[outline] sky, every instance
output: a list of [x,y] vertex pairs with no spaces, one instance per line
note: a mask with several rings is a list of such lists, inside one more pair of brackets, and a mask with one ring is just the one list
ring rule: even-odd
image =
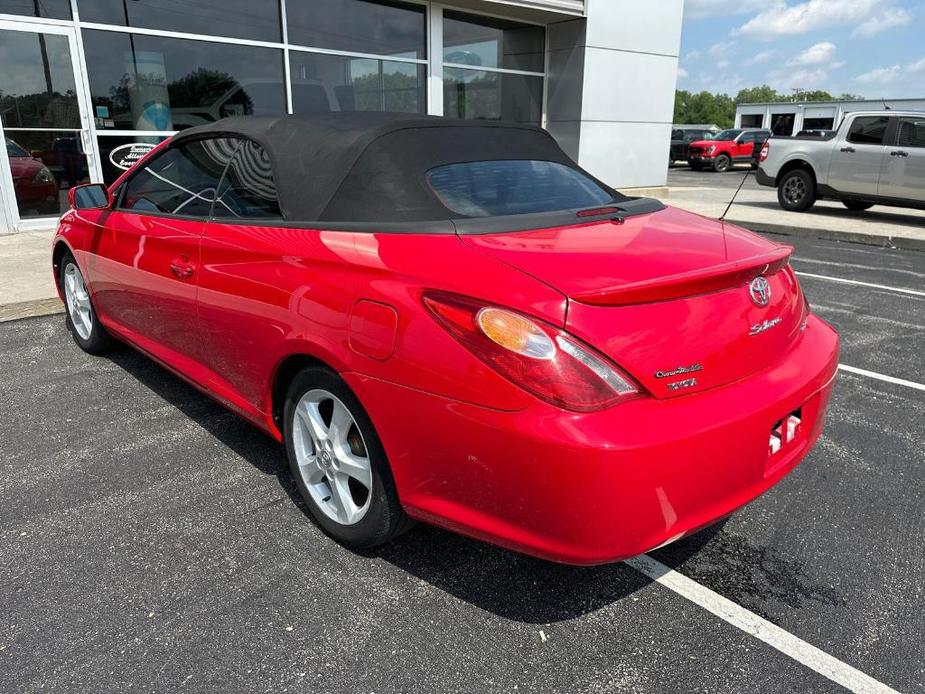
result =
[[677,88],[698,92],[704,90],[734,96],[738,89],[768,84],[784,94],[794,89],[823,89],[835,95],[850,93],[872,98],[925,97],[925,0],[686,0]]

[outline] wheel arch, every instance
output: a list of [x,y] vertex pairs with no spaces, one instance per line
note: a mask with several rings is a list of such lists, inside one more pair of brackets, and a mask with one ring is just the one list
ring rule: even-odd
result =
[[61,263],[66,253],[74,256],[73,250],[63,239],[59,238],[54,244],[52,252],[52,262],[55,286],[59,296],[63,301],[63,290],[60,283],[60,277]]
[[338,371],[333,366],[320,358],[304,351],[289,354],[281,359],[273,371],[271,378],[269,394],[270,400],[270,412],[273,424],[281,434],[283,431],[283,411],[289,386],[297,375],[306,368],[321,367],[329,370],[337,375]]
[[797,169],[805,170],[812,178],[814,184],[818,186],[818,178],[812,165],[804,159],[800,158],[794,158],[782,165],[775,180],[775,185],[779,186],[785,175]]

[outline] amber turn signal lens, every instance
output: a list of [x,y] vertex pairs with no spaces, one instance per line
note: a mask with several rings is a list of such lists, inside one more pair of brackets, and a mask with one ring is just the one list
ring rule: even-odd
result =
[[521,355],[536,359],[549,360],[556,356],[556,347],[550,337],[537,325],[524,317],[511,312],[495,308],[484,308],[478,312],[476,321],[483,334],[499,346]]

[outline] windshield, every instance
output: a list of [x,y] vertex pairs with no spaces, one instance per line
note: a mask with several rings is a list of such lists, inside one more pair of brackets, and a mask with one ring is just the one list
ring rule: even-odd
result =
[[29,158],[31,155],[25,150],[9,138],[6,138],[6,144],[8,157],[15,158]]
[[469,217],[488,217],[538,213],[596,207],[613,201],[613,195],[582,172],[560,163],[534,160],[499,160],[452,164],[437,167],[429,171],[426,176],[429,185],[445,207],[457,214]]
[[724,130],[716,134],[712,139],[719,141],[729,141],[733,140],[740,135],[743,131],[740,129],[727,129],[729,130]]

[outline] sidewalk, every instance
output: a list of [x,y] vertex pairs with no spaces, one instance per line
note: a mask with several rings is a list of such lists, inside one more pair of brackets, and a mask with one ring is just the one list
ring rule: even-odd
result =
[[51,269],[51,242],[54,232],[49,230],[4,235],[0,235],[0,322],[31,316],[46,315],[63,311],[63,306],[57,295]]
[[[820,201],[807,213],[787,212],[779,207],[775,189],[758,187],[751,178],[739,194],[726,219],[730,222],[758,232],[775,233],[853,242],[925,251],[925,212],[881,206],[876,206],[864,212],[850,212],[840,202]],[[736,188],[704,186],[672,186],[663,201],[667,204],[706,216],[715,218],[722,215]]]

